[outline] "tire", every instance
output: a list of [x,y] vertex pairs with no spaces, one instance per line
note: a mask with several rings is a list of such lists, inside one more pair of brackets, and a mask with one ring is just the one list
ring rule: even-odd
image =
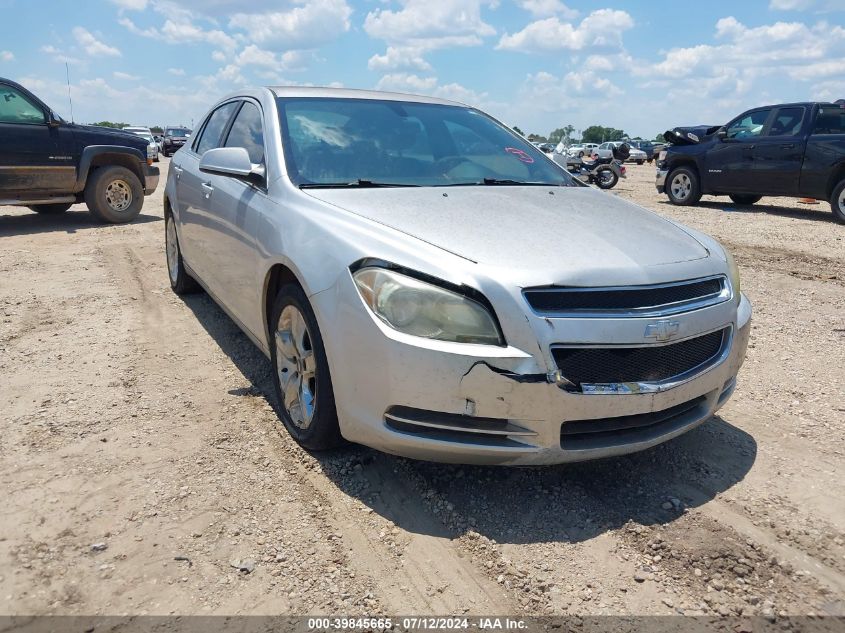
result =
[[645,161],[641,160],[637,160],[636,163],[638,165],[643,165]]
[[72,205],[72,203],[58,203],[54,204],[43,204],[28,206],[29,209],[40,214],[51,215],[58,215],[66,212]]
[[680,167],[673,170],[669,175],[666,182],[666,192],[671,202],[676,205],[683,206],[688,206],[697,204],[701,197],[700,185],[698,176],[695,171],[687,167]]
[[599,169],[596,178],[596,183],[599,188],[605,190],[612,189],[618,183],[619,177],[611,168]]
[[272,335],[271,347],[272,377],[278,406],[277,412],[286,429],[296,442],[308,450],[317,451],[332,449],[343,444],[338,423],[330,373],[322,339],[314,313],[303,290],[296,284],[287,284],[281,288],[274,302],[270,324]]
[[136,218],[140,213],[144,200],[144,192],[140,181],[134,173],[126,168],[118,166],[106,166],[96,169],[89,178],[84,191],[85,201],[93,216],[99,221],[105,223],[126,223]]
[[834,189],[830,201],[831,205],[831,209],[837,221],[841,223],[845,224],[845,180],[842,180]]
[[185,269],[178,240],[178,236],[172,214],[168,213],[165,219],[165,249],[169,280],[171,288],[175,294],[182,295],[197,292],[200,288],[199,284],[189,275]]
[[732,194],[728,196],[735,204],[740,205],[752,205],[759,201],[763,196],[750,195],[736,194]]

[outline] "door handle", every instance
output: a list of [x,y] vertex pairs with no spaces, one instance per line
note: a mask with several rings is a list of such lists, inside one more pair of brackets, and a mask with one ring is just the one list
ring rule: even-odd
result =
[[210,198],[210,197],[214,190],[214,188],[211,184],[206,182],[201,184],[202,188],[204,192],[204,196],[206,199]]
[[172,165],[173,170],[176,175],[176,178],[179,179],[181,175],[184,170],[180,167],[177,165]]
[[781,149],[792,149],[796,146],[793,144],[784,144],[786,145],[781,145]]

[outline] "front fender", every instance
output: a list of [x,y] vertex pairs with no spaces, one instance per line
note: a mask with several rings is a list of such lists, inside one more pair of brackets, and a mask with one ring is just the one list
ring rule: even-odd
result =
[[128,146],[104,145],[91,145],[84,148],[81,154],[74,193],[78,193],[84,190],[91,167],[96,158],[106,155],[115,155],[120,157],[114,164],[124,164],[131,160],[135,165],[134,172],[138,175],[143,187],[147,188],[145,171],[142,166],[146,166],[146,155],[139,150]]

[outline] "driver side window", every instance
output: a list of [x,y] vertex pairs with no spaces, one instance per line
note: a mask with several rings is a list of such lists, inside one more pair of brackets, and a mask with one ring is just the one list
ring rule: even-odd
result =
[[772,110],[770,109],[763,109],[746,114],[735,120],[726,127],[727,137],[730,139],[741,140],[753,138],[760,136]]
[[0,123],[25,124],[42,124],[46,123],[45,115],[41,108],[30,101],[19,91],[9,86],[0,85]]

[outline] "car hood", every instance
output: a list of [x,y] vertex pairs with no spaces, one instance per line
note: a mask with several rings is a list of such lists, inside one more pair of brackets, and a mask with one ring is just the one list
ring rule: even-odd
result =
[[700,126],[682,127],[678,127],[664,132],[664,138],[670,143],[674,145],[690,145],[697,144],[716,132],[722,126],[716,126],[698,125]]
[[83,146],[94,145],[112,145],[125,146],[135,148],[145,153],[148,145],[147,141],[141,137],[131,132],[125,132],[119,129],[88,125],[72,124],[73,135],[79,145]]
[[647,210],[609,194],[588,187],[470,186],[446,188],[438,187],[367,189],[313,189],[304,191],[312,197],[404,233],[471,261],[496,267],[540,271],[585,271],[589,269],[633,270],[707,258],[710,251],[680,227]]

